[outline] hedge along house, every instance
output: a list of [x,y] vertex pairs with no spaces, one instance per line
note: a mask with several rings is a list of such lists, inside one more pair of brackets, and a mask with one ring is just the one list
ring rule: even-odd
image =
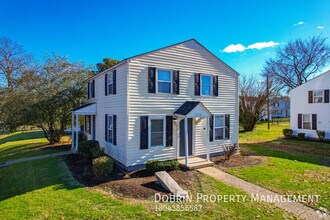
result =
[[[186,41],[125,59],[116,65],[88,79],[88,105],[72,111],[74,121],[78,124],[77,115],[85,115],[85,131],[89,139],[96,139],[109,155],[120,165],[127,170],[141,169],[148,160],[163,160],[184,159],[185,163],[189,165],[190,159],[198,157],[208,160],[211,156],[223,153],[223,145],[238,144],[238,92],[239,74],[195,40]],[[78,144],[76,140],[72,145],[73,151],[77,150]]]

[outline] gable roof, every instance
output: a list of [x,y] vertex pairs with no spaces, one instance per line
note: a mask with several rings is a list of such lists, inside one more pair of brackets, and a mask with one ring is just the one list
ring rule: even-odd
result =
[[198,44],[219,61],[230,69],[234,72],[239,75],[239,73],[223,61],[213,53],[200,43],[195,39],[193,38],[188,40],[187,40],[177,43],[163,47],[153,50],[136,55],[126,58],[121,61],[117,64],[95,75],[89,78],[88,80],[98,77],[100,75],[104,74],[104,73],[116,68],[117,67],[125,63],[129,60],[144,55],[168,48],[182,44],[187,42],[192,41]]
[[199,104],[201,103],[197,101],[187,101],[179,107],[174,113],[174,114],[185,115],[186,115],[192,110]]
[[307,84],[312,81],[324,75],[329,74],[330,74],[330,70],[327,71],[315,77],[300,85],[291,90],[291,91],[296,89],[300,87],[305,85],[306,84]]

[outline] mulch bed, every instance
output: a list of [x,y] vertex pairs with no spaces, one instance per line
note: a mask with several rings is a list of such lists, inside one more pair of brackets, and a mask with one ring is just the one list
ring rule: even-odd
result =
[[[110,176],[102,180],[99,180],[94,177],[92,169],[92,164],[83,159],[77,155],[68,155],[65,161],[74,178],[83,184],[99,191],[109,192],[119,197],[126,197],[138,199],[147,199],[153,197],[157,193],[169,195],[170,193],[165,190],[162,186],[157,183],[154,173],[147,171],[143,169],[126,173],[121,170],[114,164],[114,169]],[[178,183],[180,187],[186,190],[194,190],[199,184],[197,171],[185,171],[177,170],[168,172],[173,179]]]
[[225,159],[223,156],[215,157],[211,158],[211,159],[215,164],[215,166],[222,168],[232,168],[249,167],[259,165],[263,163],[265,163],[266,158],[260,156],[256,156],[248,155],[250,156],[245,156],[238,154],[234,155],[230,158],[231,159],[225,161]]

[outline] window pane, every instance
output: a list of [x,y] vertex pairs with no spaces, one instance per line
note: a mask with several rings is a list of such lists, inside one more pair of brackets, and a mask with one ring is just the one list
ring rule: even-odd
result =
[[217,115],[219,116],[215,116],[215,127],[223,127],[224,125],[224,116],[222,115]]
[[217,140],[219,140],[223,139],[223,133],[224,129],[222,128],[216,128],[215,131],[215,139]]
[[154,146],[163,145],[163,132],[159,132],[155,133],[151,133],[151,146]]
[[314,98],[314,103],[322,103],[323,101],[323,97],[318,97]]
[[303,115],[303,121],[306,122],[310,122],[310,115]]
[[163,70],[158,70],[158,80],[163,81],[171,82],[171,71]]
[[163,82],[158,82],[158,92],[163,93],[171,93],[171,83]]
[[112,73],[108,75],[108,84],[112,84],[113,82],[113,74]]
[[152,119],[151,122],[151,132],[163,132],[163,119]]
[[311,123],[309,122],[304,122],[303,125],[303,129],[311,129]]
[[109,116],[108,119],[108,128],[111,129],[112,129],[112,116]]
[[207,86],[211,86],[211,77],[209,76],[202,75],[202,85],[205,86],[203,85]]
[[210,95],[211,93],[211,87],[209,86],[204,86],[203,84],[202,89],[202,95]]
[[323,90],[318,90],[314,92],[314,96],[323,96]]

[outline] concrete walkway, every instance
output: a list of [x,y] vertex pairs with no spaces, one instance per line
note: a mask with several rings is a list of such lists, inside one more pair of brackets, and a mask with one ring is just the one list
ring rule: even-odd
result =
[[73,153],[70,151],[63,151],[65,152],[60,152],[49,154],[42,155],[38,156],[23,158],[11,160],[5,162],[0,164],[0,168],[3,168],[9,166],[13,164],[29,161],[33,160],[49,158],[54,157],[68,155]]
[[[273,198],[278,197],[280,198],[281,196],[271,191],[251,183],[236,177],[220,170],[214,167],[207,167],[205,168],[198,169],[199,172],[206,174],[221,181],[222,182],[240,189],[246,192],[251,195],[252,193],[255,197],[257,193],[260,199],[262,197],[267,198],[267,196]],[[329,216],[321,212],[308,207],[298,202],[278,201],[271,201],[274,205],[291,213],[292,213],[300,218],[311,220],[320,219],[330,219]]]

